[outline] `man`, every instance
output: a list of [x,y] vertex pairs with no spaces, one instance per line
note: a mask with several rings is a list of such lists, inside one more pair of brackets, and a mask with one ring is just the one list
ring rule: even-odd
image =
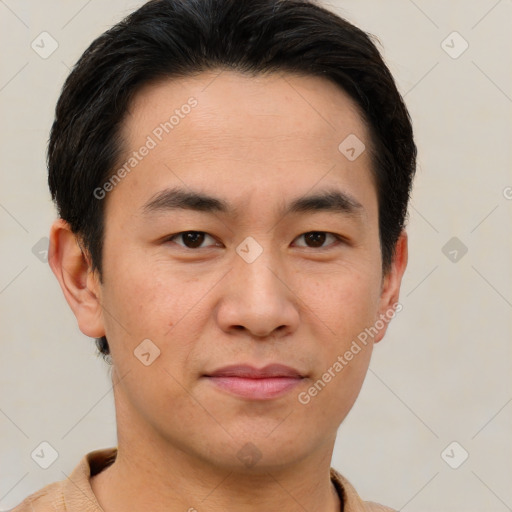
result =
[[404,224],[417,154],[408,112],[377,49],[365,33],[316,4],[299,0],[152,0],[93,42],[68,77],[57,106],[48,149],[49,185],[60,215],[51,228],[49,261],[83,334],[97,339],[98,348],[111,365],[119,446],[87,453],[68,479],[50,485],[25,499],[14,511],[254,511],[375,511],[392,509],[362,500],[346,478],[330,467],[337,430],[355,402],[366,374],[374,344],[381,340],[398,307],[400,284],[407,262],[407,239]]

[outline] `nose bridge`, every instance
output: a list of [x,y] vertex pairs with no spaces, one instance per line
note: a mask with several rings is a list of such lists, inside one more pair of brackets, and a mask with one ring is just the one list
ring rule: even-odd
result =
[[[260,235],[257,239],[251,236],[247,237],[239,245],[236,249],[237,255],[236,262],[233,270],[239,280],[240,289],[242,290],[241,297],[242,301],[245,297],[254,300],[268,300],[270,304],[274,300],[279,300],[279,296],[282,294],[281,285],[275,274],[278,270],[279,264],[279,259],[276,248],[272,246],[272,237],[264,237]],[[259,303],[259,308],[263,305]]]
[[290,328],[296,324],[298,314],[295,309],[289,288],[283,284],[281,275],[282,271],[278,251],[271,247],[271,239],[261,237],[259,241],[249,236],[237,247],[232,270],[229,274],[230,285],[221,310],[219,319],[225,329],[242,326],[256,336],[267,336],[272,334],[274,330],[284,326]]

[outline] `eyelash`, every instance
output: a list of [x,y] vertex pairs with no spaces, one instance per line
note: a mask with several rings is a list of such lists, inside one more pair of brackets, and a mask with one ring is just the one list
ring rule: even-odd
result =
[[[323,234],[330,235],[335,238],[337,243],[329,245],[325,247],[315,247],[299,246],[304,248],[322,250],[326,250],[332,247],[335,247],[339,245],[339,243],[347,243],[347,240],[343,237],[334,233],[323,231],[310,231],[302,234],[297,237],[298,238],[302,237],[302,236],[315,233],[316,234]],[[199,234],[203,234],[209,236],[213,238],[213,236],[207,233],[202,231],[197,231],[191,230],[177,233],[165,238],[163,242],[173,242],[173,239],[189,233]],[[192,251],[196,251],[200,249],[205,249],[208,247],[190,248],[180,244],[176,244],[184,249]]]

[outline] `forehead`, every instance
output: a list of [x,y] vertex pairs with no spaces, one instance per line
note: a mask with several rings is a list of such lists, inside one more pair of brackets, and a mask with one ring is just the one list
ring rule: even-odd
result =
[[[372,185],[369,150],[352,162],[340,152],[339,145],[349,137],[355,136],[369,148],[370,142],[366,127],[353,100],[337,85],[323,78],[285,73],[272,73],[252,75],[226,70],[215,70],[181,78],[163,79],[143,87],[132,101],[122,126],[124,144],[121,165],[151,140],[151,148],[116,189],[114,196],[122,189],[127,190],[127,199],[139,204],[165,188],[177,185],[203,190],[209,186],[230,196],[257,195],[256,190],[261,190],[260,199],[281,201],[283,192],[289,190],[293,197],[312,188],[320,181],[326,186],[345,181],[364,195]],[[275,197],[266,192],[264,188],[281,191]]]
[[[356,104],[340,87],[329,80],[320,77],[279,72],[251,75],[228,70],[215,70],[196,74],[188,77],[163,79],[145,86],[136,95],[129,108],[123,124],[123,135],[129,146],[135,146],[147,136],[169,121],[172,126],[168,132],[163,128],[163,137],[173,139],[173,144],[199,148],[205,145],[214,150],[226,142],[235,149],[240,144],[254,143],[254,138],[265,142],[266,148],[274,140],[274,146],[300,139],[306,142],[309,138],[313,144],[306,144],[305,149],[313,145],[318,148],[319,139],[326,142],[319,149],[338,141],[355,132],[362,139],[367,139],[367,130]],[[191,129],[196,136],[192,139],[179,134],[191,135]],[[339,155],[330,151],[326,156]],[[197,104],[190,109],[191,102]]]

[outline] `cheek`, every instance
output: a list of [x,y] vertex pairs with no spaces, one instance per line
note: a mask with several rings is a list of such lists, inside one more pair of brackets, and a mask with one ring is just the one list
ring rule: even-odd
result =
[[312,406],[319,415],[329,421],[327,412],[331,406],[335,406],[337,411],[336,421],[341,421],[351,408],[362,386],[369,364],[373,346],[372,338],[367,335],[367,329],[373,325],[379,302],[380,281],[376,278],[370,278],[365,273],[348,272],[345,277],[336,279],[331,276],[332,287],[319,287],[315,299],[318,315],[329,329],[324,331],[322,342],[316,344],[320,364],[316,369],[312,384],[307,393],[305,400],[311,399]]
[[366,269],[346,268],[343,272],[324,277],[328,285],[322,284],[314,288],[314,292],[308,293],[309,297],[314,297],[315,309],[328,327],[331,333],[338,341],[336,345],[347,341],[372,324],[379,306],[380,290],[380,277],[372,273],[372,269]]
[[185,290],[190,289],[179,276],[177,272],[169,272],[163,273],[161,269],[155,267],[143,251],[132,251],[128,249],[122,252],[114,249],[105,251],[105,274],[106,278],[103,297],[105,309],[109,308],[113,315],[117,313],[119,320],[125,323],[126,330],[134,335],[148,337],[159,337],[173,325],[173,319],[180,318],[180,312],[187,306],[183,296]]
[[159,354],[155,362],[156,367],[162,365],[182,381],[184,369],[193,355],[194,341],[200,338],[206,316],[204,294],[214,283],[170,269],[169,264],[156,263],[151,264],[141,251],[140,256],[134,253],[128,254],[111,254],[110,262],[115,261],[115,264],[105,265],[106,280],[102,295],[106,332],[114,361],[125,371],[134,364],[138,368],[139,363],[134,355],[143,341],[149,338]]
[[326,430],[327,424],[331,430],[335,431],[343,421],[353,406],[361,389],[369,364],[372,349],[371,345],[361,345],[356,353],[350,352],[350,362],[346,355],[347,351],[339,351],[336,355],[329,359],[329,363],[324,366],[323,371],[313,378],[308,388],[302,391],[297,398],[301,408],[303,406],[308,418],[314,418],[314,423],[319,430]]

